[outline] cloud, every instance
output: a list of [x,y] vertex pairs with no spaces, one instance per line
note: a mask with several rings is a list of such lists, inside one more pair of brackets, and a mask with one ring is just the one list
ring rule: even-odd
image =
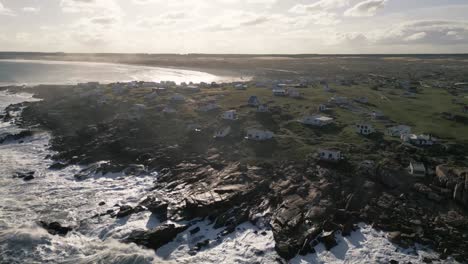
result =
[[11,10],[7,8],[0,2],[0,15],[14,16],[14,14]]
[[111,0],[61,0],[60,5],[63,12],[76,13],[82,13],[103,14],[107,14],[111,13],[116,14],[121,14],[122,11],[117,1]]
[[375,16],[378,10],[382,9],[385,5],[387,1],[388,0],[367,0],[357,4],[344,12],[344,15],[350,17],[368,17]]
[[312,4],[299,4],[292,7],[292,8],[288,11],[292,13],[303,14],[311,12],[321,11],[326,10],[336,9],[345,7],[349,5],[349,0],[321,0]]
[[432,20],[420,20],[418,21],[411,21],[395,26],[391,29],[378,32],[373,36],[374,42],[383,44],[424,43],[434,45],[441,45],[468,44],[468,21]]
[[24,12],[33,13],[38,13],[40,10],[40,8],[36,7],[26,7],[22,8],[23,13]]

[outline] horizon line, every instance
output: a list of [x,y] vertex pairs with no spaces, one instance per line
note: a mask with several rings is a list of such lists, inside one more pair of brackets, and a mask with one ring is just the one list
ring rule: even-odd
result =
[[468,52],[464,53],[149,53],[139,52],[135,53],[117,52],[47,52],[25,51],[0,51],[0,55],[11,54],[21,54],[25,55],[29,54],[46,55],[167,55],[190,56],[198,55],[221,56],[427,56],[429,55],[438,56],[468,55]]

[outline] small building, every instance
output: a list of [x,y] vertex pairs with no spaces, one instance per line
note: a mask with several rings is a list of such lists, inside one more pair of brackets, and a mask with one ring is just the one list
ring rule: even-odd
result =
[[199,87],[195,85],[189,85],[183,89],[187,89],[185,90],[192,93],[197,93],[201,91],[200,87]]
[[231,110],[224,112],[222,115],[222,119],[227,120],[237,120],[238,118],[238,116],[236,110]]
[[269,112],[269,108],[267,104],[262,104],[257,107],[257,112],[261,113],[265,113]]
[[270,131],[266,130],[251,128],[252,129],[247,129],[246,134],[246,139],[250,140],[261,141],[269,140],[273,138],[274,137],[274,133]]
[[330,104],[331,103],[337,105],[341,105],[348,104],[348,98],[346,97],[338,96],[334,96],[329,99]]
[[250,96],[250,98],[248,100],[248,104],[249,106],[258,107],[256,106],[260,105],[260,101],[257,96]]
[[333,122],[333,118],[328,117],[319,115],[316,115],[312,116],[307,116],[303,117],[300,121],[302,124],[316,126],[322,127],[330,124]]
[[302,98],[302,95],[298,90],[294,89],[290,89],[288,92],[289,96],[293,98],[298,98],[296,99]]
[[358,134],[365,135],[369,135],[375,132],[375,130],[372,124],[363,122],[359,122],[361,123],[357,123],[355,127],[356,127],[356,131]]
[[206,104],[199,107],[198,110],[199,111],[203,112],[207,112],[219,109],[220,108],[219,105],[218,105],[214,102],[210,102]]
[[235,84],[234,87],[236,90],[245,90],[249,87],[245,84],[239,83],[241,84]]
[[318,108],[319,113],[320,112],[324,112],[330,110],[326,107],[328,106],[324,104],[320,104]]
[[366,97],[357,97],[359,98],[355,98],[354,100],[359,103],[366,104],[370,103],[369,102],[369,99]]
[[342,159],[342,156],[340,151],[336,149],[323,149],[319,150],[319,158],[320,160],[331,161],[338,161]]
[[435,139],[430,135],[422,135],[410,134],[406,134],[401,136],[401,139],[405,142],[409,143],[413,145],[420,146],[430,146],[435,144]]
[[409,168],[409,173],[414,176],[417,177],[425,177],[427,172],[424,164],[423,163],[415,162],[411,162]]
[[179,94],[175,94],[171,97],[171,101],[174,102],[183,102],[185,101],[185,97],[183,95]]
[[274,96],[287,96],[288,94],[287,90],[286,90],[282,88],[274,88],[272,91]]
[[393,137],[400,137],[400,139],[402,135],[410,134],[411,132],[411,127],[410,127],[406,125],[397,125],[399,126],[388,127],[386,131],[386,135]]
[[221,129],[216,131],[214,135],[214,138],[224,138],[229,135],[231,131],[231,127],[230,126],[226,126],[228,127],[225,127]]
[[176,109],[170,106],[166,106],[162,111],[164,113],[176,113],[177,111]]
[[385,117],[385,114],[384,116],[383,112],[379,111],[373,111],[371,114],[371,118],[375,120],[382,119],[386,118]]

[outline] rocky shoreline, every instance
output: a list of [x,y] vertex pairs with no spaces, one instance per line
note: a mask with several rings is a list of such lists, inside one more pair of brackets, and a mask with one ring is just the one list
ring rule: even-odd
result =
[[[157,119],[156,125],[149,126],[146,119],[115,118],[118,114],[128,112],[131,105],[119,104],[99,105],[97,98],[89,97],[77,99],[76,94],[81,92],[75,87],[45,87],[34,87],[34,92],[42,101],[10,106],[3,118],[7,119],[10,112],[24,107],[19,124],[25,128],[37,125],[52,132],[51,149],[59,153],[53,157],[56,161],[52,169],[75,164],[86,165],[90,167],[75,176],[78,181],[93,173],[125,172],[129,177],[143,173],[157,172],[158,176],[153,189],[140,204],[134,207],[123,205],[108,210],[106,214],[120,218],[146,210],[152,211],[162,221],[192,221],[207,218],[214,222],[216,227],[226,227],[223,236],[233,232],[238,225],[246,221],[272,228],[278,254],[287,261],[298,254],[314,253],[314,246],[321,242],[329,249],[336,247],[335,234],[349,235],[359,222],[365,222],[378,229],[390,232],[389,239],[404,248],[417,243],[430,246],[441,254],[441,260],[451,256],[462,262],[468,259],[468,170],[458,162],[464,159],[464,146],[420,148],[389,142],[375,142],[369,147],[381,158],[379,162],[365,162],[343,161],[339,163],[326,163],[310,155],[301,160],[249,160],[236,154],[236,144],[217,144],[206,136],[192,131],[183,133],[176,144],[165,139],[180,128],[176,121],[169,123],[164,115],[150,116]],[[133,232],[125,241],[156,249],[170,241],[181,232],[190,228],[190,224],[176,225],[167,223],[152,230]],[[404,167],[405,162],[417,155],[436,168],[432,176],[421,179],[410,177]],[[43,223],[48,230],[58,226],[61,234],[68,232],[69,228]],[[205,241],[196,247],[200,249],[211,242]],[[21,137],[12,135],[13,140]]]

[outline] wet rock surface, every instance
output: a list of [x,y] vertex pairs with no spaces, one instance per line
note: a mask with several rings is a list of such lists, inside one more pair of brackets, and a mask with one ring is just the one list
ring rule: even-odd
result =
[[[369,143],[373,156],[379,155],[379,161],[362,163],[364,158],[330,164],[308,157],[301,161],[284,160],[245,162],[237,151],[238,145],[227,144],[220,146],[202,135],[184,133],[173,135],[174,131],[185,131],[185,125],[158,117],[161,122],[150,126],[143,121],[115,118],[115,113],[110,109],[104,108],[97,114],[89,109],[89,101],[75,102],[73,110],[55,100],[58,95],[52,89],[39,91],[39,95],[47,100],[31,104],[23,112],[24,124],[39,124],[53,132],[52,149],[56,151],[57,169],[66,164],[77,164],[90,165],[105,160],[109,162],[93,167],[91,171],[102,174],[124,172],[125,177],[136,177],[141,174],[158,172],[154,187],[137,206],[123,205],[116,209],[109,209],[108,214],[121,218],[147,210],[156,215],[163,224],[154,229],[135,231],[124,240],[156,250],[190,227],[163,223],[167,220],[177,221],[204,218],[212,220],[216,227],[225,227],[224,235],[234,231],[237,225],[248,220],[255,224],[263,223],[273,231],[276,252],[285,259],[290,259],[299,254],[313,253],[315,244],[322,242],[328,250],[336,246],[335,235],[339,232],[346,236],[355,230],[355,224],[362,221],[389,232],[389,240],[405,248],[417,242],[431,246],[444,256],[451,255],[460,260],[468,259],[468,220],[467,216],[468,180],[466,169],[443,165],[444,157],[451,155],[448,149],[440,156],[435,149],[418,149],[395,143]],[[405,170],[410,158],[416,158],[424,161],[427,166],[435,169],[435,173],[423,178],[415,178]],[[78,181],[87,179],[90,171],[81,171],[76,177]],[[84,118],[78,122],[70,117],[78,110]],[[53,111],[61,112],[60,117],[49,117],[46,113]],[[196,248],[202,248],[211,242],[202,241]],[[348,146],[364,152],[369,150],[356,146]],[[177,136],[177,141],[172,141],[170,136]],[[161,193],[171,197],[166,201]],[[189,232],[200,232],[194,229]]]
[[151,230],[147,231],[135,231],[124,241],[128,243],[133,243],[147,247],[156,250],[162,246],[170,242],[180,233],[186,230],[189,226],[177,226],[173,224],[164,224]]
[[40,221],[39,224],[42,227],[48,231],[48,233],[52,234],[53,235],[59,235],[64,236],[68,234],[68,232],[72,231],[73,230],[71,227],[63,226],[60,223],[56,222],[51,222],[49,223],[44,221]]

